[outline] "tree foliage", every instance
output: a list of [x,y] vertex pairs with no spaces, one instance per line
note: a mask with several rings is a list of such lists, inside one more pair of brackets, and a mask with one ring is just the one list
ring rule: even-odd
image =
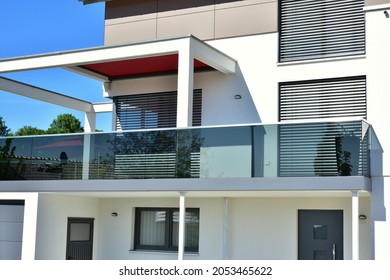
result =
[[58,115],[56,119],[50,124],[50,126],[47,131],[48,135],[49,134],[74,133],[83,132],[84,130],[82,126],[81,128],[81,123],[76,117],[71,114],[60,114],[62,115]]
[[80,121],[74,116],[71,114],[59,114],[52,122],[47,130],[42,129],[28,125],[26,125],[18,129],[15,133],[11,133],[11,129],[8,128],[5,122],[0,115],[0,137],[9,136],[26,136],[33,135],[54,134],[58,134],[77,133],[84,132],[83,128]]
[[20,136],[37,135],[41,135],[46,133],[46,131],[38,128],[37,127],[27,126],[23,126],[23,127],[19,129],[15,132],[15,136]]
[[10,129],[6,126],[5,122],[1,116],[0,117],[0,137],[9,135],[10,133]]

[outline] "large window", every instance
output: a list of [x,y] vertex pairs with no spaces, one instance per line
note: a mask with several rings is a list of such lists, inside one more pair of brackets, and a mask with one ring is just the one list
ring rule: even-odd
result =
[[[161,92],[163,93],[138,94],[114,97],[114,101],[116,108],[116,129],[119,130],[146,129],[157,128],[171,128],[176,127],[177,119],[177,92]],[[193,97],[193,111],[192,126],[201,126],[202,95],[202,90],[194,90]]]
[[[360,124],[353,122],[343,122],[342,125],[336,122],[326,124],[322,122],[308,122],[299,124],[284,124],[279,126],[279,176],[283,177],[302,176],[348,176],[366,173],[368,169],[366,154],[361,152],[367,150],[368,138],[362,132]],[[283,122],[288,121],[333,118],[367,117],[366,94],[366,76],[354,76],[337,78],[287,82],[279,83],[279,120]],[[351,168],[347,173],[343,169],[343,162],[348,164]],[[314,164],[306,164],[310,162]]]
[[286,82],[279,84],[279,121],[285,121],[298,120],[320,118],[353,117],[357,117],[366,118],[367,114],[366,101],[366,76],[354,76],[348,77],[302,81]]
[[365,53],[365,33],[364,0],[279,0],[279,31],[280,39],[279,58],[280,62],[292,61],[350,55],[357,55]]
[[[135,227],[135,249],[155,250],[178,251],[179,216],[179,209],[175,208],[136,208]],[[199,208],[187,208],[185,215],[185,251],[194,252],[198,252],[199,242]]]

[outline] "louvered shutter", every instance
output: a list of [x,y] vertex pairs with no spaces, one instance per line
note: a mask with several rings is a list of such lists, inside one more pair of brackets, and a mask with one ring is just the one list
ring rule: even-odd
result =
[[[342,148],[350,152],[352,168],[350,175],[357,175],[366,174],[368,168],[366,164],[368,154],[361,152],[366,150],[367,138],[361,140],[362,136],[361,122],[346,122],[341,123],[327,123],[281,124],[279,130],[279,176],[334,176],[343,175],[340,165],[338,151]],[[365,76],[281,83],[279,87],[280,93],[280,121],[299,120],[318,118],[345,117],[359,117],[366,118],[366,80]]]
[[[114,97],[114,101],[116,106],[116,129],[119,130],[146,129],[151,128],[169,128],[176,127],[177,113],[177,92],[165,92],[163,93],[141,94]],[[193,126],[201,126],[201,119],[202,97],[201,90],[194,90],[193,99]]]
[[[342,123],[317,123],[295,124],[282,124],[279,131],[280,135],[279,174],[282,177],[306,177],[317,176],[360,175],[367,171],[367,166],[362,165],[368,161],[363,158],[363,148],[360,144],[360,140],[362,135],[361,122],[344,122]],[[350,173],[343,173],[342,167],[340,163],[342,159],[341,151],[347,151],[351,153],[349,160],[351,167]]]
[[365,53],[365,16],[363,10],[364,4],[364,0],[281,0],[279,3],[280,20],[279,33],[279,41],[280,45],[279,52],[279,61],[282,62],[350,55],[357,55]]
[[359,117],[366,118],[366,76],[352,77],[306,81],[281,83],[279,86],[280,98],[279,104],[280,108],[280,121],[319,118],[344,117]]

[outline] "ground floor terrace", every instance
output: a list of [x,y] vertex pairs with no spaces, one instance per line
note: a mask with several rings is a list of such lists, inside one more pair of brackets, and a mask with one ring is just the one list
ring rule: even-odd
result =
[[371,216],[371,195],[369,191],[340,190],[336,191],[283,191],[207,191],[91,192],[32,192],[0,193],[0,229],[0,259],[26,259],[49,260],[81,259],[110,260],[180,259],[189,260],[231,259],[235,260],[248,259],[290,260],[305,259],[372,259],[373,251],[373,220]]

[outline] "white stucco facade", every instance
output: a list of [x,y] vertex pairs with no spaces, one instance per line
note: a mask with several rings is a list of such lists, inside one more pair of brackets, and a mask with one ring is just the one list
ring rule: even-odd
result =
[[[184,253],[184,259],[193,260],[224,259],[251,259],[296,260],[298,256],[298,210],[343,210],[343,243],[344,259],[366,259],[389,260],[390,208],[390,179],[390,158],[386,152],[390,147],[390,135],[387,130],[390,117],[386,110],[389,103],[390,43],[390,19],[385,17],[383,11],[390,8],[389,4],[366,9],[366,55],[282,63],[278,63],[278,44],[279,36],[277,32],[208,41],[205,43],[216,49],[202,50],[204,56],[221,53],[221,62],[217,59],[209,64],[230,70],[196,72],[192,75],[193,67],[190,61],[181,62],[178,72],[182,74],[115,80],[103,89],[103,95],[110,98],[123,95],[178,91],[180,96],[178,100],[178,127],[188,127],[191,115],[179,110],[190,108],[189,93],[194,89],[202,89],[202,126],[221,126],[252,124],[276,124],[279,120],[279,83],[296,81],[358,76],[367,76],[367,122],[372,125],[375,137],[371,140],[369,191],[348,185],[343,189],[319,190],[317,185],[310,186],[299,177],[291,179],[292,189],[275,190],[239,191],[221,187],[218,191],[192,190],[185,193],[185,207],[199,208],[199,252]],[[179,193],[184,190],[178,187],[175,191],[163,192],[152,191],[146,186],[144,191],[113,192],[108,185],[104,192],[93,190],[86,191],[82,182],[69,181],[73,191],[18,193],[0,192],[0,200],[22,200],[25,204],[22,255],[22,259],[61,260],[66,259],[67,229],[68,218],[89,218],[94,220],[93,245],[93,259],[103,260],[178,259],[178,252],[135,250],[135,209],[142,207],[160,207],[179,208]],[[215,165],[211,156],[206,162],[200,161],[200,168],[206,177],[217,178],[226,177],[243,178],[250,177],[251,162],[244,160],[252,155],[250,147],[233,146],[229,147],[208,147],[200,150],[200,154],[216,155],[219,159],[233,155],[243,160],[235,166]],[[277,143],[270,137],[265,139],[268,149],[264,151],[265,157],[264,176],[277,182]],[[145,51],[141,45],[128,49],[135,52],[134,57],[150,52],[154,55],[159,54],[150,44]],[[82,103],[84,110],[92,116],[88,130],[94,130],[94,105]],[[51,66],[49,59],[32,58],[34,68]],[[161,52],[187,49],[163,42]],[[109,49],[101,51],[107,58],[118,59],[119,54],[112,54]],[[22,63],[11,61],[15,71],[25,68]],[[87,56],[93,63],[98,61],[92,50]],[[56,66],[70,67],[62,57]],[[191,44],[186,59],[195,58]],[[72,58],[83,59],[81,54],[68,55]],[[273,184],[264,183],[258,188],[266,188]],[[276,131],[268,131],[268,136],[277,135]],[[236,64],[235,69],[231,66],[234,60]]]

